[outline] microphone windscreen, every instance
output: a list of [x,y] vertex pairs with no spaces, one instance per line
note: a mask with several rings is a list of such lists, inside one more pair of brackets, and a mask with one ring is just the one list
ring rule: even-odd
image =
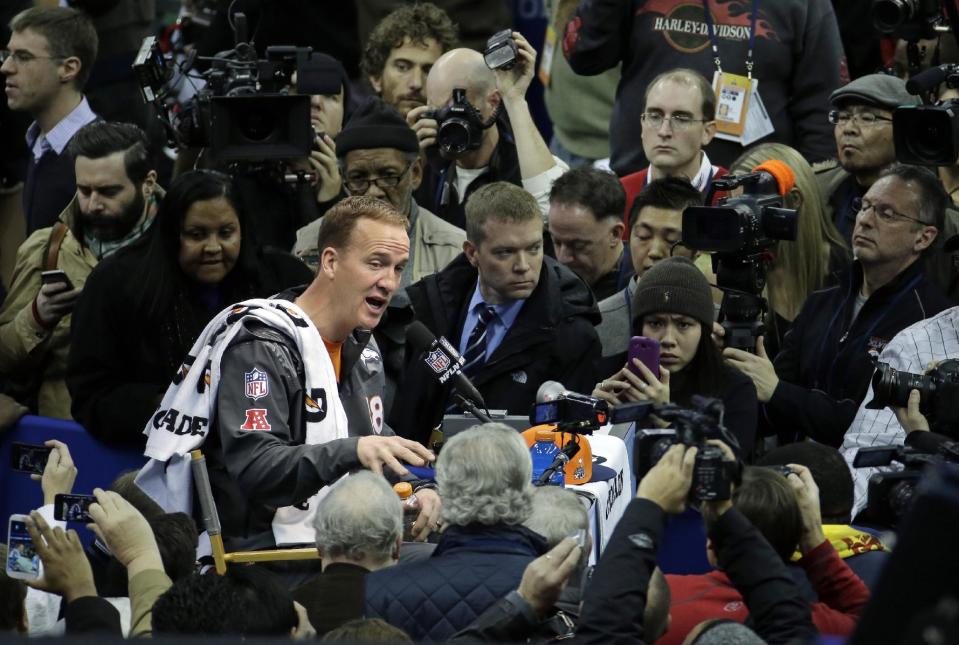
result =
[[784,161],[775,160],[769,160],[753,168],[753,172],[765,172],[773,176],[776,180],[779,190],[779,195],[784,196],[795,186],[796,178],[792,170]]
[[436,340],[435,335],[420,321],[415,321],[407,327],[406,336],[408,344],[418,351],[427,347]]
[[545,381],[539,387],[536,394],[536,403],[545,403],[556,399],[566,393],[566,388],[561,383],[554,381]]
[[916,95],[923,92],[935,90],[940,84],[946,80],[949,75],[949,70],[948,66],[930,67],[929,68],[910,78],[906,83],[906,90],[909,94]]

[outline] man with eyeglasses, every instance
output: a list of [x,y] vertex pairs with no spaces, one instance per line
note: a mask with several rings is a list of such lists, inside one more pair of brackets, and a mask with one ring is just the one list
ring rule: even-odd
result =
[[[386,201],[409,219],[410,257],[407,270],[402,273],[401,289],[443,268],[462,251],[462,244],[466,237],[465,231],[444,221],[415,201],[413,194],[423,179],[423,161],[420,157],[417,136],[399,113],[378,97],[371,97],[353,115],[335,141],[336,156],[347,195],[367,195]],[[310,264],[322,218],[298,230],[294,253]]]
[[624,218],[628,221],[634,199],[651,180],[667,177],[682,177],[688,180],[703,194],[707,193],[714,179],[727,174],[727,169],[712,164],[703,149],[713,138],[716,132],[715,116],[716,100],[710,83],[697,70],[678,68],[663,73],[653,79],[647,89],[644,102],[644,111],[639,116],[642,126],[642,146],[650,166],[621,178],[627,197]]
[[[414,318],[405,291],[407,286],[439,271],[460,254],[466,237],[465,231],[443,220],[416,202],[412,193],[421,183],[423,176],[423,160],[419,154],[418,140],[414,132],[399,113],[379,97],[372,97],[355,112],[335,141],[336,154],[345,191],[350,195],[367,195],[387,202],[409,219],[408,231],[410,246],[407,268],[401,275],[399,288],[388,306],[386,316],[374,332],[386,367],[386,389],[384,395],[384,409],[390,409],[397,382],[401,375],[405,344],[405,328]],[[294,253],[314,267],[318,257],[317,238],[323,220],[319,219],[298,230]]]
[[926,272],[922,257],[931,250],[941,228],[948,198],[936,174],[925,168],[895,163],[883,171],[862,197],[855,200],[856,218],[851,240],[855,259],[849,273],[843,276],[839,285],[815,292],[807,299],[786,336],[774,365],[765,357],[727,348],[723,353],[728,362],[752,378],[760,401],[764,406],[764,418],[785,444],[806,437],[838,448],[867,391],[876,358],[895,335],[913,323],[936,314],[952,305]]
[[850,243],[858,212],[853,205],[853,200],[862,197],[878,177],[881,170],[895,161],[892,113],[897,106],[916,103],[916,98],[907,93],[903,79],[884,74],[873,74],[861,77],[834,91],[830,97],[831,110],[828,116],[833,125],[838,158],[816,166],[816,176],[829,214],[837,229],[846,241]]
[[76,189],[73,159],[65,148],[79,129],[98,118],[81,92],[88,78],[97,54],[97,34],[91,21],[83,12],[63,7],[34,7],[17,14],[10,23],[12,34],[1,55],[0,73],[5,77],[5,93],[9,109],[29,113],[34,119],[27,133],[27,144],[31,151],[28,162],[23,198],[27,236],[39,229],[52,225],[74,196]]

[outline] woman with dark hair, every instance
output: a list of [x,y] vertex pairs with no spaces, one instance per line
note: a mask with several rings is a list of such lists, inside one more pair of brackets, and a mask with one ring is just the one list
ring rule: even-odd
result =
[[195,339],[215,314],[232,303],[255,297],[265,297],[312,279],[310,270],[292,255],[263,249],[243,233],[253,229],[229,176],[213,171],[192,171],[177,177],[161,202],[149,237],[98,265],[87,282],[73,314],[67,384],[72,395],[74,418],[96,437],[111,443],[145,443],[142,431]]
[[[688,407],[694,394],[719,399],[724,403],[724,425],[739,442],[738,456],[748,460],[754,448],[758,407],[756,391],[750,379],[737,370],[724,364],[720,353],[711,336],[715,310],[709,284],[698,268],[687,258],[671,257],[654,265],[641,277],[634,295],[632,334],[656,340],[660,345],[660,375],[656,375],[638,359],[633,359],[634,370],[627,365],[597,385],[592,394],[613,404],[649,400],[662,404],[673,403]],[[625,364],[626,355],[621,355],[615,364]]]

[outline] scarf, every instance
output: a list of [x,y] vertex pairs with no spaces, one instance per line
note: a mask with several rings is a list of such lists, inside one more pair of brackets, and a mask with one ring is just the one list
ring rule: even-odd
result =
[[[189,452],[202,446],[214,421],[222,356],[240,330],[253,320],[278,330],[294,340],[304,365],[306,392],[316,388],[336,389],[336,378],[333,366],[318,330],[302,310],[292,302],[276,299],[251,299],[225,309],[215,316],[200,334],[163,397],[160,406],[144,430],[148,437],[145,455],[151,459],[137,476],[136,483],[167,511],[192,513],[193,492]],[[326,487],[310,498],[306,511],[291,506],[277,509],[272,522],[276,545],[311,543],[314,539],[312,520],[319,497],[326,492]],[[328,401],[328,413],[319,421],[307,419],[305,444],[314,445],[348,437],[346,413],[338,396],[331,396]]]

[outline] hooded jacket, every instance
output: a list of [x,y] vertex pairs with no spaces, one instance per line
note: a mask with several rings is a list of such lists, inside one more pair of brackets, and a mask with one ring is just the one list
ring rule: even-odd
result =
[[[489,409],[506,410],[511,415],[528,415],[540,383],[549,380],[560,381],[571,391],[590,392],[595,384],[594,361],[601,356],[601,347],[594,326],[600,319],[595,299],[587,286],[571,271],[551,258],[544,257],[539,281],[504,338],[485,364],[474,372],[472,382],[483,396]],[[459,343],[468,305],[478,278],[477,271],[462,254],[443,270],[409,287],[408,295],[417,318],[438,337],[443,335],[455,346]],[[448,401],[449,387],[439,385],[423,362],[420,353],[407,352],[404,378],[399,385],[389,420],[391,426],[399,435],[426,443],[432,428],[439,424]]]

